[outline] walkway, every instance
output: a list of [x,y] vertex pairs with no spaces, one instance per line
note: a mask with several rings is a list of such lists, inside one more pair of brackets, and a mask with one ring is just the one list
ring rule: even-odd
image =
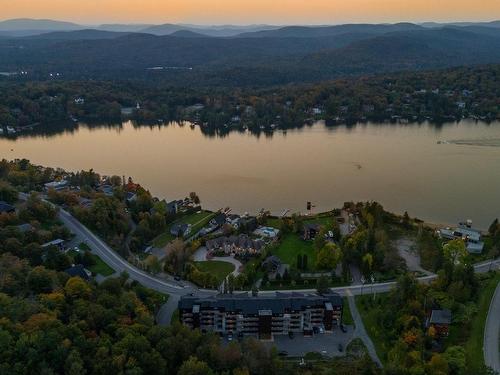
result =
[[351,313],[355,326],[355,336],[359,337],[362,340],[368,351],[368,353],[374,362],[381,368],[383,368],[383,365],[378,356],[374,345],[371,339],[367,333],[364,326],[363,322],[356,305],[354,296],[348,290],[347,297]]

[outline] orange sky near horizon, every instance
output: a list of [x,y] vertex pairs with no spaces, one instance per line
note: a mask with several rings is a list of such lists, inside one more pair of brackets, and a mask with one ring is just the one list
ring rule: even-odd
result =
[[480,21],[500,19],[500,0],[280,0],[84,0],[80,1],[70,0],[0,0],[0,19],[19,18],[49,18],[84,23],[122,22],[133,23],[174,23],[185,22],[205,24],[240,24],[261,23],[284,24],[333,24],[353,22],[367,22],[371,23],[408,21],[412,22],[431,21]]

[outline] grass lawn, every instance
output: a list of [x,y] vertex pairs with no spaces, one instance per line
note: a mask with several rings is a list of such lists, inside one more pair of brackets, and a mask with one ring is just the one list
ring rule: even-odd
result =
[[349,305],[348,301],[346,297],[343,297],[343,310],[342,323],[346,325],[354,325],[354,322],[351,314]]
[[[92,273],[96,274],[100,274],[103,276],[108,276],[116,272],[104,262],[100,257],[95,254],[91,254],[92,257],[95,263],[94,265],[88,268]],[[78,246],[82,252],[85,251],[90,251],[90,248],[84,243],[80,243]],[[67,254],[74,258],[77,254],[76,250],[70,249]]]
[[305,241],[297,234],[286,234],[281,240],[280,246],[273,250],[273,254],[279,257],[284,263],[288,264],[293,267],[297,267],[297,254],[306,254],[308,258],[308,270],[313,270],[315,266],[315,261],[316,259],[315,252],[312,241]]
[[[371,306],[372,295],[365,295],[361,296],[356,296],[355,300],[357,308],[360,314],[367,332],[374,344],[377,353],[383,364],[387,360],[386,356],[390,349],[392,348],[384,334],[385,330],[380,325],[377,318],[380,314],[379,308]],[[381,305],[387,303],[388,294],[380,294],[375,297]]]
[[109,276],[116,272],[104,262],[101,258],[94,254],[92,254],[93,258],[94,258],[95,264],[89,268],[90,271],[96,274],[100,274],[103,276]]
[[484,280],[479,291],[478,301],[477,304],[478,312],[472,322],[472,325],[469,337],[464,346],[466,353],[468,366],[472,373],[479,373],[479,371],[484,364],[483,345],[484,332],[486,320],[491,300],[497,286],[500,281],[500,273],[496,273],[494,277]]
[[152,242],[153,246],[159,248],[163,247],[175,238],[170,232],[170,228],[175,224],[180,223],[192,224],[191,234],[194,234],[198,231],[210,221],[216,214],[212,212],[206,211],[202,211],[199,213],[194,213],[187,215],[183,216],[177,220],[172,223],[165,232],[156,237]]
[[233,264],[227,262],[217,261],[202,261],[200,262],[194,262],[195,266],[197,267],[199,271],[204,272],[208,272],[214,275],[217,279],[220,284],[223,281],[229,273],[233,272],[235,268]]

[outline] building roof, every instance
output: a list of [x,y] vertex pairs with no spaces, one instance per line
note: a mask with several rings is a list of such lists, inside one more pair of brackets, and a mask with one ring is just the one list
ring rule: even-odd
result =
[[432,324],[451,324],[451,320],[452,314],[451,316],[451,311],[447,309],[442,309],[444,310],[432,310],[431,315],[429,322]]
[[30,231],[34,230],[35,229],[31,224],[27,223],[23,224],[21,224],[15,227],[19,230],[19,231],[24,233]]
[[230,312],[239,312],[250,315],[255,315],[264,310],[270,310],[275,314],[282,314],[288,311],[298,311],[315,306],[321,306],[338,307],[342,307],[342,299],[339,295],[334,293],[325,295],[293,293],[282,293],[276,292],[275,295],[269,295],[253,297],[248,295],[248,293],[234,294],[225,294],[204,298],[199,298],[191,296],[182,296],[177,307],[182,310],[191,310],[194,306],[198,306],[202,309],[215,309]]
[[42,245],[41,247],[44,248],[51,246],[57,246],[63,244],[65,241],[62,239],[56,239]]
[[15,211],[15,207],[11,205],[4,201],[0,201],[0,213],[9,212],[13,212]]
[[83,279],[84,280],[90,280],[90,276],[88,271],[86,270],[82,264],[77,264],[65,270],[65,274],[66,273],[72,277],[79,277]]

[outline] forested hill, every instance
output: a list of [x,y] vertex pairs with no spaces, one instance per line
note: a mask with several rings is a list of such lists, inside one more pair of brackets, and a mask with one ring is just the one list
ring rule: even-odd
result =
[[500,62],[500,28],[479,26],[425,28],[410,24],[390,25],[347,25],[321,28],[293,27],[247,34],[239,37],[225,38],[211,37],[187,31],[178,32],[174,35],[160,36],[138,33],[124,34],[90,30],[52,33],[28,38],[0,38],[0,72],[18,73],[24,71],[23,79],[45,79],[57,77],[61,79],[122,79],[147,80],[174,85],[219,86],[265,86],[326,80],[355,75],[412,70],[442,68]]

